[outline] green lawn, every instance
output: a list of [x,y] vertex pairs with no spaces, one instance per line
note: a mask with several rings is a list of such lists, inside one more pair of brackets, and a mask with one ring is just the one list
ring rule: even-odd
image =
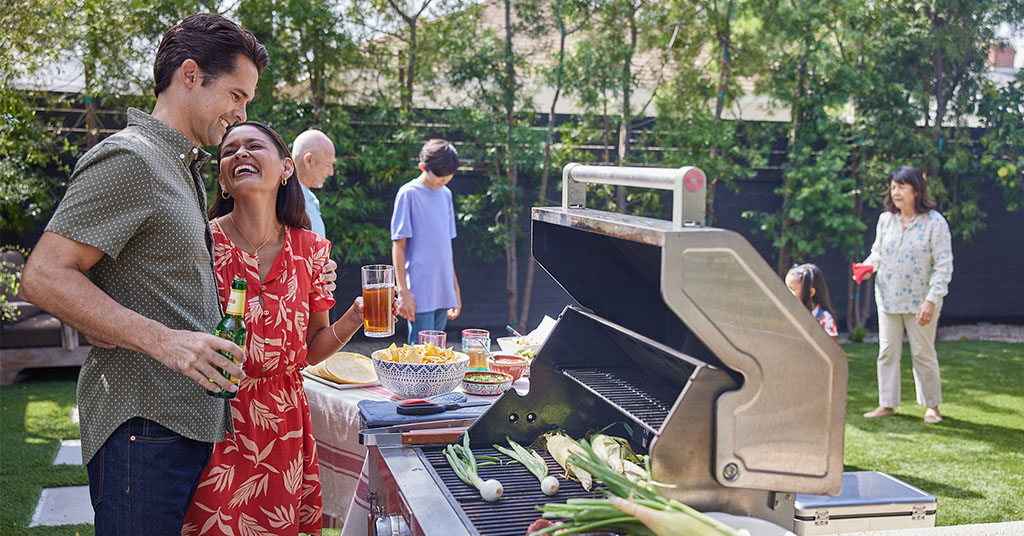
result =
[[61,440],[79,437],[78,425],[71,422],[71,412],[75,402],[75,385],[78,369],[62,368],[33,374],[31,382],[0,387],[0,535],[55,535],[94,534],[90,525],[66,526],[58,528],[42,527],[27,528],[43,487],[88,485],[86,470],[81,466],[52,465]]
[[877,382],[875,374],[876,344],[844,344],[850,364],[845,450],[846,470],[876,470],[888,473],[936,496],[938,500],[937,524],[942,525],[1024,520],[1024,345],[977,341],[941,342],[937,342],[943,386],[942,422],[932,426],[923,422],[924,408],[916,404],[908,345],[904,347],[902,394],[903,403],[894,418],[864,419],[861,414],[877,407]]
[[[914,402],[914,389],[909,363],[909,350],[904,349],[903,404],[895,417],[868,420],[860,415],[878,405],[875,372],[876,344],[844,344],[850,363],[845,456],[846,470],[883,470],[938,497],[938,525],[1024,520],[1024,389],[1021,385],[1024,368],[1024,345],[974,341],[938,342],[945,401],[941,407],[944,419],[939,425],[926,425],[922,420],[924,409]],[[36,373],[30,382],[0,388],[0,535],[92,535],[91,526],[26,529],[42,487],[88,484],[84,468],[51,465],[61,439],[78,438],[78,428],[69,419],[75,396],[75,372],[71,368]],[[338,535],[339,529],[324,529],[325,536]]]

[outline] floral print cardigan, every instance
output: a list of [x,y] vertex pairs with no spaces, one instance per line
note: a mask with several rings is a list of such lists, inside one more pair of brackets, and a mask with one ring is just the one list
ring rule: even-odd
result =
[[925,299],[940,307],[943,296],[947,294],[953,271],[953,259],[949,227],[943,216],[933,209],[914,217],[907,229],[902,228],[899,215],[887,211],[882,213],[878,220],[875,239],[870,254],[864,263],[873,266],[876,272],[875,297],[881,311],[891,314],[915,314]]

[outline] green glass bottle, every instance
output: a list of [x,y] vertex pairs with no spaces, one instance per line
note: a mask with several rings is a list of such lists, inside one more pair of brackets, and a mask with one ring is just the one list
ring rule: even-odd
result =
[[[245,351],[247,331],[244,320],[246,285],[245,279],[236,277],[233,281],[230,295],[224,316],[216,328],[215,335],[233,342]],[[217,392],[208,389],[207,393],[212,396],[223,398],[234,398],[237,393],[224,390]],[[239,383],[239,379],[222,370],[222,375],[236,385]],[[220,351],[221,354],[230,359],[237,365],[242,365],[227,352]]]

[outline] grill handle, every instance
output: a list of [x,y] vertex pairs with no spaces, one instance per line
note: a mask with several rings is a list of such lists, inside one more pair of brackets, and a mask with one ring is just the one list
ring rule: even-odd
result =
[[681,227],[687,223],[701,225],[705,222],[706,202],[706,175],[700,168],[689,166],[678,168],[596,166],[569,162],[563,169],[563,188],[562,205],[563,209],[578,208],[586,208],[586,184],[589,183],[661,189],[673,191],[672,206],[672,221],[674,226]]

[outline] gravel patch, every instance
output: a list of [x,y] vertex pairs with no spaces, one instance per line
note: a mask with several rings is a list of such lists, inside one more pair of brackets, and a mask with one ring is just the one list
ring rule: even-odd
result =
[[[937,340],[945,341],[958,340],[979,340],[1014,343],[1024,343],[1024,325],[982,323],[970,324],[946,326],[939,326],[937,333]],[[870,331],[865,337],[863,342],[878,342],[878,334]],[[851,342],[850,333],[840,333],[839,342],[844,343]]]

